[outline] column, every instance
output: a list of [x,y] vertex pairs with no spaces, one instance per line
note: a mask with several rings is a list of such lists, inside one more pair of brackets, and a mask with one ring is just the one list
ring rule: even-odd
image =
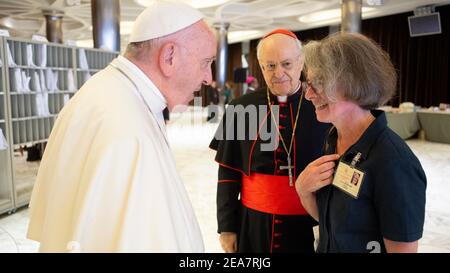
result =
[[44,9],[43,14],[46,20],[46,35],[47,39],[49,42],[58,43],[63,43],[63,37],[62,24],[63,12],[56,11],[52,10],[45,10]]
[[225,84],[227,77],[226,73],[227,73],[228,46],[227,34],[228,34],[229,23],[222,22],[214,25],[217,31],[218,47],[217,52],[218,52],[216,60],[216,78],[217,86],[220,90],[224,90]]
[[341,5],[342,17],[342,21],[341,32],[352,32],[361,33],[361,26],[362,16],[361,18],[362,10],[362,0],[342,0]]
[[109,50],[116,51],[120,51],[120,5],[119,0],[91,0],[92,23],[93,29],[94,47]]

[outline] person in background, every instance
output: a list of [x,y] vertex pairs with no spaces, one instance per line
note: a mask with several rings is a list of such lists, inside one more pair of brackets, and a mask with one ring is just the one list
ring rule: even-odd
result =
[[[418,242],[423,233],[426,192],[426,177],[419,161],[404,141],[388,127],[385,113],[375,109],[390,100],[395,92],[397,80],[395,70],[387,54],[375,42],[360,34],[341,33],[332,35],[321,41],[308,43],[304,48],[307,77],[304,89],[306,93],[305,98],[314,104],[317,119],[321,122],[334,124],[324,147],[326,155],[309,164],[296,180],[296,188],[304,207],[319,223],[320,238],[317,252],[417,252]],[[359,174],[352,186],[352,173],[357,171]]]
[[250,93],[255,91],[259,88],[259,84],[258,80],[254,77],[252,76],[248,76],[246,80],[246,85],[247,83],[248,87],[244,93],[245,94]]
[[219,106],[218,105],[220,101],[220,99],[219,95],[220,91],[217,86],[217,82],[216,81],[212,81],[212,82],[206,89],[208,103],[207,108],[207,122],[209,122],[213,123],[218,121]]
[[229,81],[228,80],[225,84],[225,89],[223,94],[224,98],[224,103],[225,105],[230,103],[232,99],[234,90],[233,91],[232,83]]
[[38,173],[30,204],[30,219],[27,237],[40,243],[40,252],[204,252],[202,236],[187,193],[178,173],[166,134],[163,111],[166,107],[171,111],[184,109],[193,98],[193,93],[201,88],[202,84],[208,85],[212,82],[211,66],[216,54],[216,41],[215,36],[200,12],[186,4],[164,1],[155,1],[136,18],[124,55],[116,58],[104,69],[88,80],[62,110],[51,133]]

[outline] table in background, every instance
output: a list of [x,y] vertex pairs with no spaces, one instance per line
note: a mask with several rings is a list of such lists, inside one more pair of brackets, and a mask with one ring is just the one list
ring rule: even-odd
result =
[[421,127],[424,131],[425,137],[426,140],[430,141],[450,144],[450,111],[437,111],[421,110],[417,112],[419,121]]
[[388,126],[403,139],[407,139],[413,137],[421,129],[418,118],[416,112],[386,112],[386,117],[388,122]]

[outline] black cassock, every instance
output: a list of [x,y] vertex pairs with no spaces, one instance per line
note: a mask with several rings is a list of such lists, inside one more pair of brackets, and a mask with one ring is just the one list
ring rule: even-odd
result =
[[[287,165],[287,155],[273,123],[272,113],[263,109],[269,109],[266,90],[260,90],[237,98],[229,104],[210,147],[218,152],[215,159],[219,164],[217,198],[217,210],[218,232],[236,232],[238,236],[238,252],[268,253],[277,252],[314,252],[314,239],[312,227],[317,224],[305,211],[297,194],[294,186],[289,185],[288,170],[279,168]],[[323,144],[330,125],[318,122],[315,115],[315,109],[311,102],[303,98],[297,124],[291,155],[292,164],[295,168],[293,175],[293,183],[305,167],[312,161],[323,155]],[[279,111],[272,111],[278,118],[279,130],[284,139],[288,150],[302,91],[300,89],[283,103],[278,102],[277,96],[270,95],[272,104],[279,107]],[[256,119],[249,120],[253,109],[260,110]],[[279,147],[273,149],[266,149],[271,142]],[[242,127],[246,137],[242,137]]]

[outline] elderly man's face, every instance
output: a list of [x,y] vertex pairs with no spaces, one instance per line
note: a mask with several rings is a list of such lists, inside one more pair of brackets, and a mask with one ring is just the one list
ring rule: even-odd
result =
[[172,101],[169,106],[170,109],[177,107],[179,108],[174,111],[182,111],[185,107],[194,97],[193,93],[201,89],[202,84],[210,85],[212,81],[211,65],[216,56],[216,40],[214,34],[204,22],[199,22],[190,40],[185,40],[180,42],[179,48],[181,52],[179,65],[177,75],[174,79],[176,82],[176,90],[171,99]]
[[300,50],[296,42],[293,38],[283,34],[275,34],[263,39],[260,50],[259,63],[262,70],[265,81],[270,90],[274,95],[283,96],[288,95],[295,91],[298,86],[301,73],[303,66],[303,62],[301,57]]

